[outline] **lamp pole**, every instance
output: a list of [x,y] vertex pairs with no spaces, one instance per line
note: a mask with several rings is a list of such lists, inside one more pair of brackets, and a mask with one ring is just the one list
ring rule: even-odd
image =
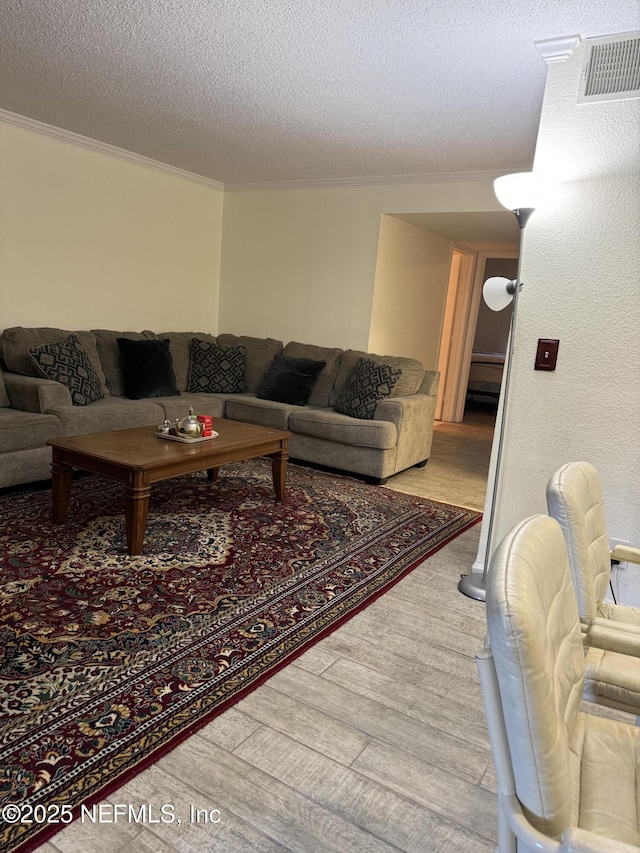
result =
[[511,210],[516,217],[520,229],[518,262],[516,279],[511,282],[505,279],[507,293],[513,293],[513,307],[511,319],[504,385],[503,402],[499,427],[497,449],[490,508],[487,523],[487,533],[483,573],[473,572],[462,576],[458,584],[459,591],[468,597],[480,601],[486,601],[486,593],[487,577],[492,548],[492,541],[500,479],[502,458],[513,356],[519,292],[522,286],[521,271],[524,229],[535,208],[531,207],[516,207]]

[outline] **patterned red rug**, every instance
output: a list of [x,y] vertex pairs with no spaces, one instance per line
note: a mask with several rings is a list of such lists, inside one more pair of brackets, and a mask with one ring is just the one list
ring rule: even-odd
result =
[[480,517],[476,512],[293,465],[289,466],[286,503],[274,503],[270,462],[258,460],[223,467],[216,485],[201,474],[168,481],[153,487],[143,555],[126,555],[122,486],[95,476],[75,481],[66,524],[53,526],[50,490],[0,495],[0,617],[0,746],[1,750],[0,803],[3,851],[32,848],[69,822],[81,806],[100,799],[274,673],[312,643],[335,628]]

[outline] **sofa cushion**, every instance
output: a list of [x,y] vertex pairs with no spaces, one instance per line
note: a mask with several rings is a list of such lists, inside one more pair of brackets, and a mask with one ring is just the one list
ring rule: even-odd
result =
[[420,361],[416,359],[393,356],[386,356],[352,350],[347,350],[340,356],[340,364],[334,387],[330,397],[330,405],[335,405],[357,361],[361,358],[387,364],[402,370],[402,374],[393,391],[393,396],[404,396],[416,393],[420,388],[424,375],[424,369]]
[[58,418],[62,425],[63,435],[76,435],[131,428],[140,426],[161,424],[164,419],[164,411],[155,399],[130,400],[124,397],[107,396],[83,408],[67,407],[51,408],[50,413]]
[[154,402],[161,406],[164,412],[162,420],[166,419],[173,421],[185,418],[192,406],[195,414],[209,415],[215,418],[223,417],[225,402],[224,397],[217,395],[203,393],[193,394],[185,392],[179,396],[153,398]]
[[327,408],[306,406],[308,407],[293,409],[289,415],[288,428],[296,434],[305,435],[346,445],[384,450],[395,449],[398,438],[398,432],[395,424],[389,421],[355,419]]
[[258,398],[253,395],[238,395],[227,399],[225,406],[225,418],[277,429],[287,429],[290,416],[293,411],[300,410],[300,407]]
[[320,374],[313,388],[309,401],[309,405],[330,406],[329,397],[337,376],[342,350],[338,348],[331,348],[294,342],[288,342],[283,351],[283,355],[299,358],[306,358],[318,361],[325,361],[326,365]]
[[11,404],[5,384],[2,372],[0,372],[0,408],[9,407]]
[[[11,327],[3,331],[0,340],[2,344],[2,354],[7,370],[18,374],[30,376],[41,376],[31,358],[29,349],[57,342],[67,337],[72,333],[68,330],[46,327]],[[101,383],[103,395],[108,389],[106,379],[97,348],[96,338],[91,332],[83,330],[73,332],[80,346],[89,359]]]
[[95,340],[97,352],[104,372],[106,384],[111,394],[118,396],[124,396],[125,390],[121,356],[117,341],[117,337],[125,337],[131,340],[146,340],[158,338],[154,332],[147,330],[140,332],[126,332],[106,330],[92,330]]
[[176,378],[176,383],[178,388],[181,392],[187,390],[191,356],[191,341],[193,337],[213,343],[216,343],[216,337],[208,333],[202,332],[165,332],[157,334],[160,339],[168,338],[170,341],[170,346]]
[[258,338],[247,336],[238,336],[230,334],[222,334],[217,336],[217,343],[224,346],[244,346],[246,351],[245,374],[245,391],[251,393],[256,393],[270,366],[276,354],[281,353],[283,348],[282,341],[269,338]]
[[[6,408],[0,408],[0,460],[3,454],[23,450],[27,450],[45,445],[46,440],[62,436],[62,426],[58,418],[51,414],[44,414],[22,411]],[[1,461],[0,465],[5,465]]]
[[180,394],[177,388],[170,347],[170,339],[146,340],[130,340],[126,338],[116,338],[121,353],[126,396],[134,400],[145,398],[176,396]]
[[191,358],[188,384],[187,388],[190,393],[243,393],[245,389],[245,373],[246,351],[244,346],[224,346],[194,337],[191,342]]
[[390,395],[402,374],[402,370],[383,363],[362,358],[358,360],[344,386],[334,408],[338,412],[358,419],[373,419],[377,403]]
[[300,406],[304,406],[308,403],[315,383],[326,362],[303,358],[296,358],[280,354],[276,355],[268,372],[257,391],[257,397],[263,399]]
[[86,354],[79,345],[75,334],[71,334],[58,342],[30,348],[29,352],[39,374],[44,378],[58,382],[68,387],[73,405],[78,406],[84,406],[103,397],[101,382]]

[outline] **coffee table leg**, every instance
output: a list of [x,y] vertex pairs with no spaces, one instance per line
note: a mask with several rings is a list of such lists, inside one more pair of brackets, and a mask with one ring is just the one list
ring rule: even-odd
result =
[[147,519],[150,493],[150,487],[140,488],[125,486],[125,510],[127,547],[129,555],[139,555],[142,551]]
[[216,468],[211,468],[207,469],[208,482],[216,482],[218,478],[219,467],[214,467]]
[[288,456],[288,441],[284,440],[280,451],[272,456],[272,473],[275,496],[277,501],[283,502],[285,498],[286,482],[286,472]]
[[52,473],[52,518],[54,523],[62,523],[66,516],[68,508],[70,496],[72,480],[72,467],[62,461],[60,451],[55,448],[53,450],[51,469]]

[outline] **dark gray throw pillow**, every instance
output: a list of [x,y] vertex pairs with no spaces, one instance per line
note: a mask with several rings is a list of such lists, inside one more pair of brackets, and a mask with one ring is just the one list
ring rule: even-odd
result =
[[170,339],[133,340],[119,336],[116,340],[121,355],[122,369],[126,396],[131,399],[137,399],[179,395],[170,348]]
[[73,405],[84,406],[103,397],[101,382],[89,359],[79,344],[75,334],[71,334],[57,342],[30,348],[29,354],[38,372],[42,377],[62,383],[69,388]]
[[244,346],[225,346],[193,337],[191,343],[188,391],[194,393],[242,393],[245,389],[245,370],[246,350]]
[[361,358],[356,363],[345,384],[338,400],[334,407],[335,411],[360,419],[373,419],[377,403],[390,395],[402,374],[402,370],[387,364]]
[[301,357],[297,358],[278,354],[274,358],[268,372],[257,391],[258,398],[301,406],[306,405],[310,398],[312,391],[321,371],[326,365],[326,361],[318,361]]

